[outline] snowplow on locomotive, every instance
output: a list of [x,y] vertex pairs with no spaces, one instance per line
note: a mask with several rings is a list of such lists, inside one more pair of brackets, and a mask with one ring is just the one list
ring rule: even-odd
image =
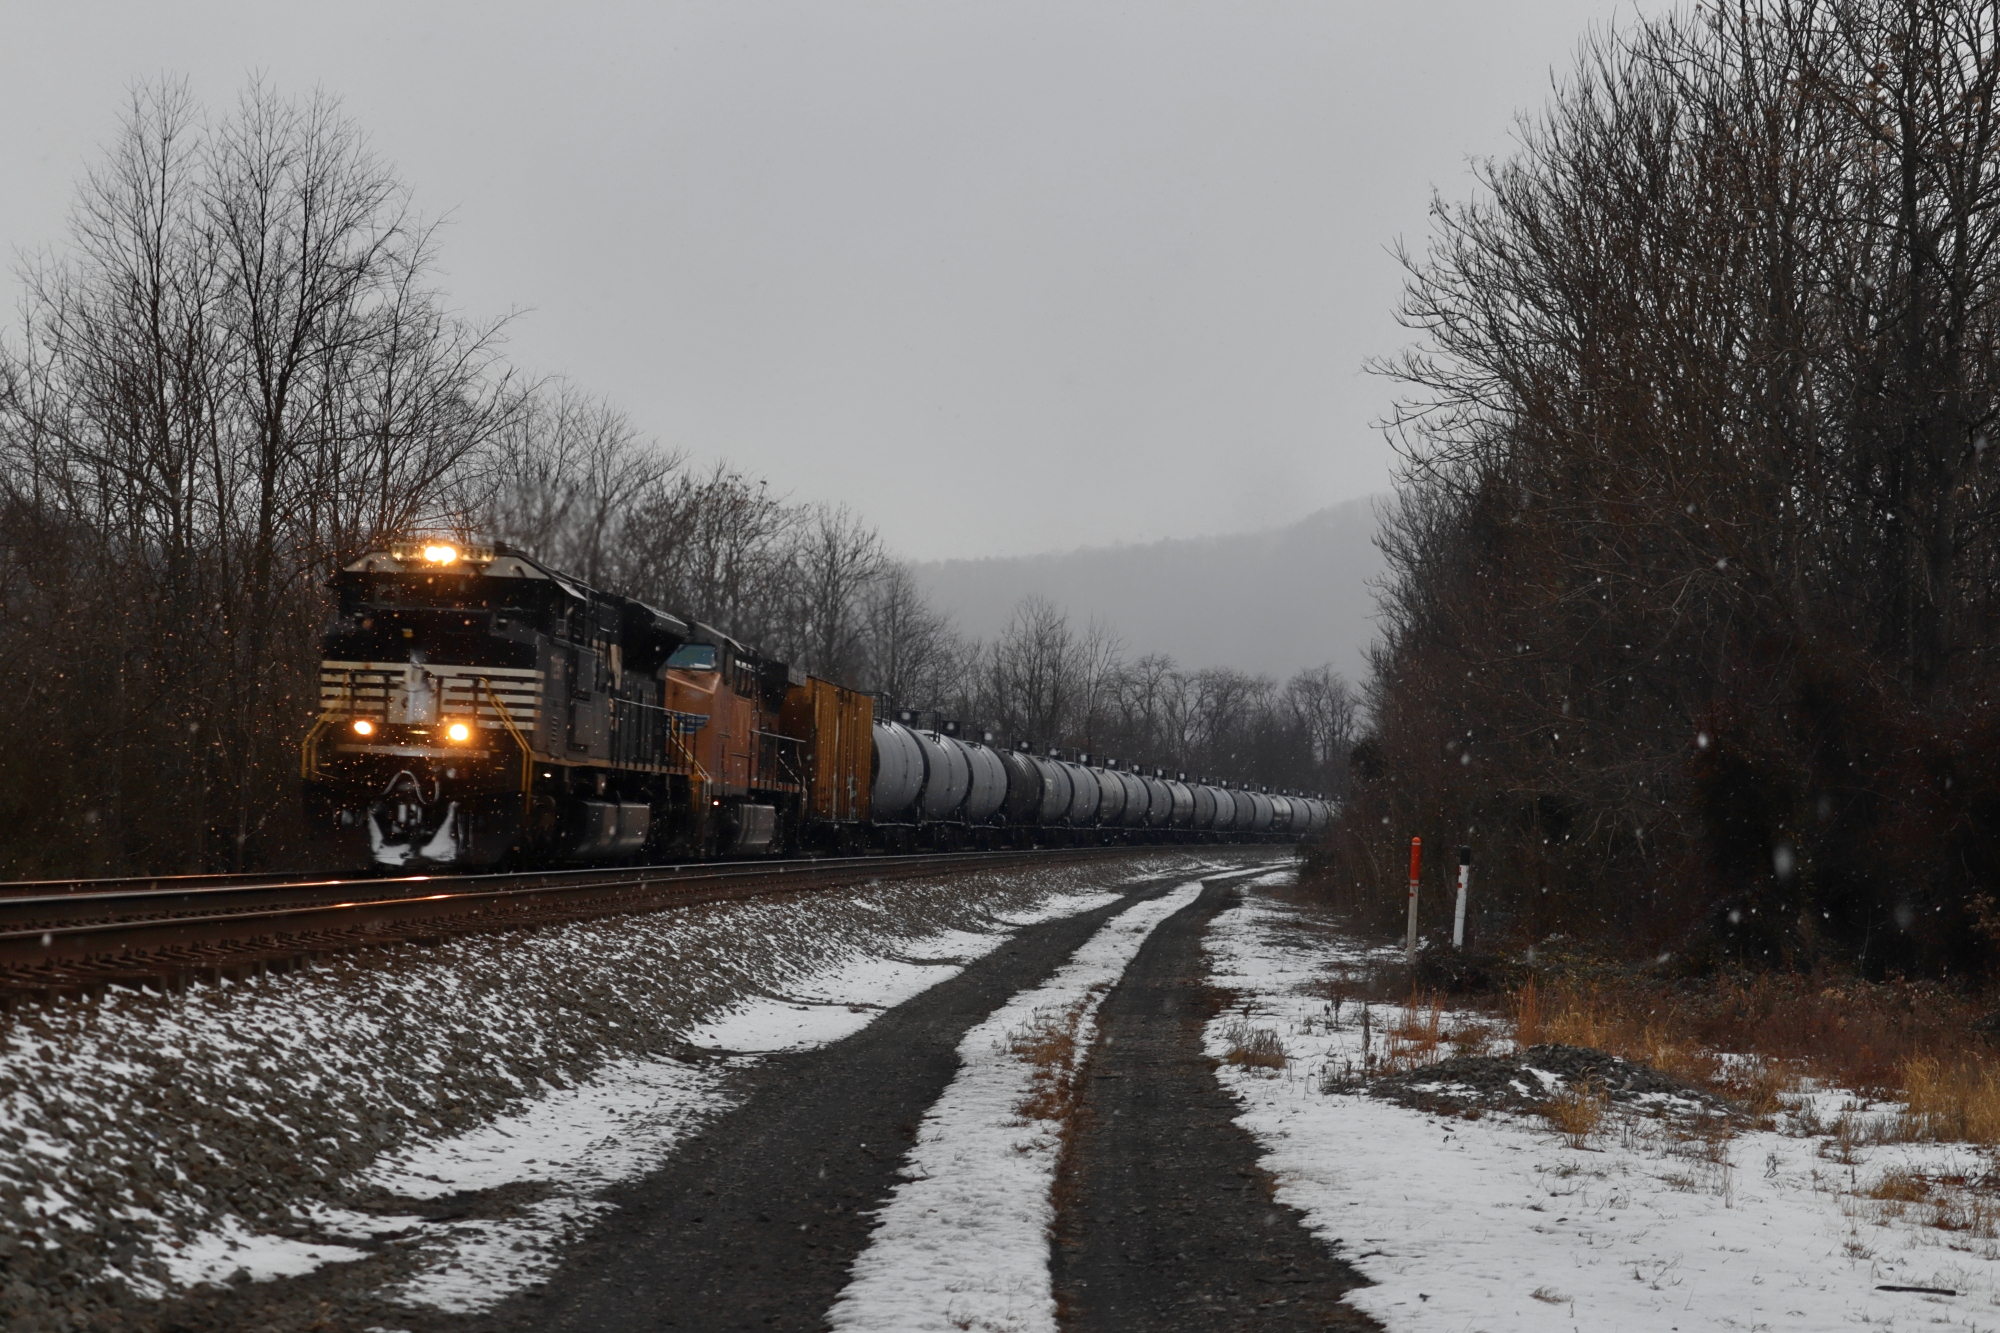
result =
[[1082,756],[1040,755],[958,737],[956,725],[876,718],[874,698],[762,655],[713,628],[589,586],[505,545],[430,538],[363,554],[334,575],[338,617],[322,639],[319,713],[300,749],[307,825],[344,846],[340,856],[386,868],[473,867],[500,863],[753,856],[815,849],[1297,837],[1326,822],[1323,800],[1136,772]]

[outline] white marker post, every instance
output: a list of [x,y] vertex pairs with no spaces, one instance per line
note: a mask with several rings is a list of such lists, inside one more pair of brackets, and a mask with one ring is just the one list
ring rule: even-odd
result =
[[1462,845],[1459,850],[1459,872],[1457,896],[1454,919],[1453,940],[1454,949],[1463,949],[1464,929],[1467,906],[1472,854],[1470,846]]
[[1413,968],[1417,947],[1418,897],[1421,854],[1421,837],[1413,837],[1411,843],[1406,950],[1407,963]]

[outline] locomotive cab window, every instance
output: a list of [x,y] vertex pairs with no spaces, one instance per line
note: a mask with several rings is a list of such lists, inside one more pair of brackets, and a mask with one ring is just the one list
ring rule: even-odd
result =
[[683,644],[668,657],[666,664],[667,669],[694,671],[711,671],[716,669],[716,649],[713,645],[695,644]]

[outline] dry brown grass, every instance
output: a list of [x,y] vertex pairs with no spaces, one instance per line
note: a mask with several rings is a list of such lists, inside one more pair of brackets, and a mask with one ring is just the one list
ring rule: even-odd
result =
[[1866,1197],[1877,1200],[1898,1202],[1903,1204],[1923,1202],[1930,1198],[1931,1183],[1921,1174],[1899,1168],[1889,1170],[1864,1192]]
[[1723,1066],[1713,1053],[1687,1037],[1674,1035],[1668,1026],[1650,1014],[1638,1015],[1596,989],[1555,988],[1544,995],[1531,978],[1516,995],[1512,1007],[1516,1042],[1523,1047],[1546,1042],[1598,1049],[1648,1064],[1662,1072],[1698,1085],[1717,1080]]
[[1087,1001],[1066,1008],[1036,1011],[1026,1026],[1008,1035],[1008,1050],[1033,1066],[1030,1092],[1015,1109],[1026,1120],[1069,1121],[1079,1096],[1076,1077],[1078,1030]]
[[1748,1060],[1722,1061],[1714,1050],[1678,1026],[1682,1012],[1655,1002],[1642,1009],[1634,1000],[1658,999],[1601,988],[1556,986],[1544,991],[1531,979],[1512,998],[1515,1039],[1522,1047],[1545,1042],[1592,1048],[1645,1064],[1692,1085],[1710,1087],[1758,1117],[1770,1117],[1785,1108],[1784,1095],[1798,1089],[1803,1062],[1754,1055]]
[[1253,1028],[1239,1021],[1231,1025],[1224,1033],[1229,1045],[1224,1057],[1226,1063],[1242,1066],[1277,1070],[1286,1067],[1288,1058],[1286,1050],[1277,1032],[1268,1028]]
[[1424,996],[1413,994],[1402,1008],[1399,1020],[1386,1030],[1387,1045],[1378,1073],[1394,1073],[1434,1063],[1441,1057],[1441,1048],[1445,1042],[1442,998],[1435,994]]
[[1523,1048],[1543,1043],[1546,1039],[1543,1033],[1540,988],[1535,977],[1530,976],[1511,998],[1510,1009],[1517,1043]]
[[1521,1045],[1558,1041],[1616,1051],[1696,1083],[1710,1082],[1722,1072],[1709,1052],[1726,1051],[1757,1057],[1765,1069],[1802,1074],[1876,1098],[1900,1099],[1912,1060],[1931,1058],[1948,1067],[1961,1064],[1977,1050],[1974,1032],[1983,1012],[1976,997],[1942,984],[1900,981],[1872,983],[1833,973],[1774,973],[1693,981],[1613,974],[1591,968],[1588,982],[1532,977],[1509,997],[1508,1010]]
[[1488,1025],[1478,1022],[1462,1022],[1444,1033],[1444,1040],[1451,1046],[1454,1056],[1474,1056],[1488,1054],[1494,1044],[1495,1034]]
[[1785,1108],[1784,1095],[1797,1090],[1800,1084],[1800,1075],[1796,1069],[1766,1059],[1732,1064],[1710,1079],[1720,1092],[1755,1117],[1763,1118],[1773,1116]]
[[1845,1207],[1849,1216],[1881,1225],[1903,1217],[1925,1226],[1991,1241],[2000,1233],[2000,1199],[1995,1198],[1989,1186],[1957,1176],[1931,1177],[1904,1169],[1891,1169],[1859,1193],[1857,1200]]
[[[1843,1159],[1864,1142],[1948,1140],[2000,1145],[2000,1060],[1975,1043],[1975,1001],[1941,986],[1904,982],[1868,983],[1849,978],[1773,974],[1694,985],[1630,980],[1579,985],[1530,978],[1507,999],[1514,1038],[1522,1047],[1549,1042],[1596,1048],[1646,1064],[1689,1083],[1713,1088],[1759,1118],[1776,1115],[1804,1078],[1854,1090],[1867,1097],[1908,1103],[1900,1122],[1862,1121],[1846,1116],[1828,1126],[1799,1125],[1831,1134]],[[1724,1062],[1718,1050],[1748,1057]]]
[[1904,1138],[1931,1140],[1961,1140],[1983,1144],[2000,1143],[2000,1065],[1981,1054],[1962,1054],[1952,1059],[1924,1053],[1904,1061],[1902,1080],[1907,1103],[1902,1126]]
[[1549,1099],[1541,1113],[1551,1126],[1563,1135],[1570,1147],[1585,1148],[1589,1141],[1602,1127],[1609,1105],[1609,1096],[1602,1086],[1587,1081],[1569,1086]]

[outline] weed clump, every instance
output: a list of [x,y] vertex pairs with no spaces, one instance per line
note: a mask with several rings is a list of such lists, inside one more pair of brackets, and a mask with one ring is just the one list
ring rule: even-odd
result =
[[1233,1024],[1223,1033],[1229,1045],[1223,1058],[1227,1064],[1276,1070],[1285,1068],[1288,1062],[1287,1052],[1276,1031],[1268,1028],[1253,1028],[1239,1021]]
[[1015,1108],[1024,1121],[1038,1120],[1068,1122],[1081,1095],[1076,1076],[1078,1033],[1086,1002],[1063,1009],[1036,1010],[1025,1026],[1009,1034],[1006,1049],[1032,1066],[1030,1092]]
[[1565,1140],[1570,1147],[1580,1149],[1586,1147],[1589,1141],[1601,1128],[1609,1105],[1609,1094],[1603,1085],[1593,1079],[1568,1085],[1548,1099],[1542,1112],[1543,1117]]
[[1904,1137],[1915,1140],[1959,1140],[1982,1144],[2000,1143],[2000,1065],[1979,1054],[1948,1061],[1927,1053],[1906,1060],[1902,1070],[1906,1101],[1902,1127]]

